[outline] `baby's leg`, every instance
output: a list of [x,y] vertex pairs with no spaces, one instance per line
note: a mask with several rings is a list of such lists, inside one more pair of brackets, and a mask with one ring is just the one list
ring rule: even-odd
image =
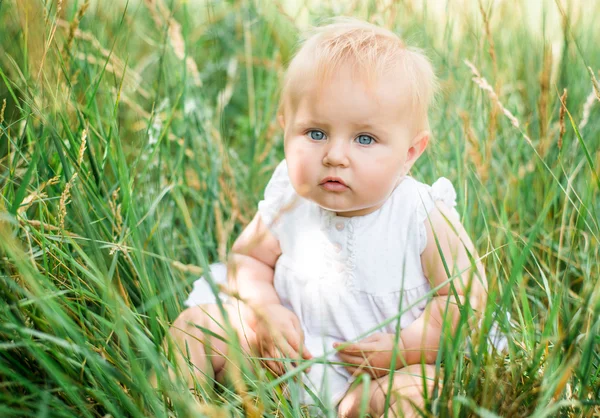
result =
[[[392,385],[392,392],[390,396],[388,417],[420,417],[417,407],[422,410],[425,404],[424,395],[427,390],[427,397],[431,397],[433,392],[435,376],[435,366],[431,365],[418,365],[410,365],[398,370],[394,374]],[[385,413],[385,400],[389,385],[389,374],[378,379],[372,381],[369,390],[368,413],[374,417],[382,417]],[[361,384],[347,393],[338,405],[338,417],[358,417],[360,413],[360,408],[363,390],[363,385]]]
[[[187,309],[180,314],[169,330],[172,341],[176,344],[172,348],[176,362],[187,382],[189,387],[193,387],[194,379],[205,388],[212,388],[214,379],[220,383],[224,382],[226,367],[235,367],[239,368],[239,364],[231,363],[230,345],[226,341],[232,342],[227,335],[225,321],[217,304],[206,304]],[[228,315],[230,325],[238,336],[240,344],[241,354],[246,362],[256,346],[256,339],[254,331],[241,320],[236,304],[222,304]],[[202,329],[209,330],[205,334]],[[221,336],[225,341],[215,336]],[[190,361],[193,366],[189,366]]]

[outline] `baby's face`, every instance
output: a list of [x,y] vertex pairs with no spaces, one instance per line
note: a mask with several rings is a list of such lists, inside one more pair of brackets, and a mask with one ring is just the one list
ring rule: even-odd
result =
[[291,182],[298,194],[341,216],[354,216],[365,215],[378,209],[390,195],[409,167],[405,167],[408,152],[415,134],[411,121],[409,101],[403,94],[403,79],[398,76],[383,77],[368,88],[365,84],[352,79],[350,71],[342,71],[321,85],[308,83],[293,103],[286,104],[284,125],[285,135],[285,153]]

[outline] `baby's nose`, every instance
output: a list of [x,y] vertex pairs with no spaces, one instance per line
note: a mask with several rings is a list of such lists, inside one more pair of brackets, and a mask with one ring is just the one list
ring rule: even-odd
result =
[[323,164],[331,166],[344,166],[348,164],[348,146],[342,141],[331,141],[330,145],[327,149],[323,159]]

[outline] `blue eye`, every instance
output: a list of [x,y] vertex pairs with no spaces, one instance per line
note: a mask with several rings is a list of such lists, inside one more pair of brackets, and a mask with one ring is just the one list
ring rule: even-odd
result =
[[325,134],[323,132],[316,130],[312,130],[308,132],[310,138],[314,140],[321,140],[325,138]]
[[358,143],[362,145],[369,145],[376,141],[374,139],[374,138],[368,135],[359,135],[356,140],[357,140]]

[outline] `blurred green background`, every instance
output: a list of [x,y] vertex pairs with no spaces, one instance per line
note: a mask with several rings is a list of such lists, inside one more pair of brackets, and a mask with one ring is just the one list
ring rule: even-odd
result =
[[212,261],[225,260],[229,246],[253,216],[269,176],[283,156],[282,134],[275,120],[280,80],[303,30],[335,15],[359,17],[392,29],[411,45],[422,48],[434,63],[442,89],[430,116],[434,139],[411,174],[427,184],[444,175],[457,187],[460,215],[486,266],[491,293],[485,323],[489,325],[496,313],[511,312],[512,323],[500,314],[499,325],[509,336],[509,353],[489,355],[484,338],[476,338],[472,356],[465,356],[466,325],[444,343],[440,360],[444,362],[443,388],[426,414],[445,416],[600,416],[600,289],[599,278],[600,144],[600,33],[598,1],[541,0],[269,1],[88,1],[0,0],[0,416],[302,416],[308,413],[285,398],[269,376],[242,368],[243,383],[208,393],[187,391],[180,379],[164,380],[158,391],[146,379],[150,370],[164,376],[168,359],[159,344],[195,280]]

